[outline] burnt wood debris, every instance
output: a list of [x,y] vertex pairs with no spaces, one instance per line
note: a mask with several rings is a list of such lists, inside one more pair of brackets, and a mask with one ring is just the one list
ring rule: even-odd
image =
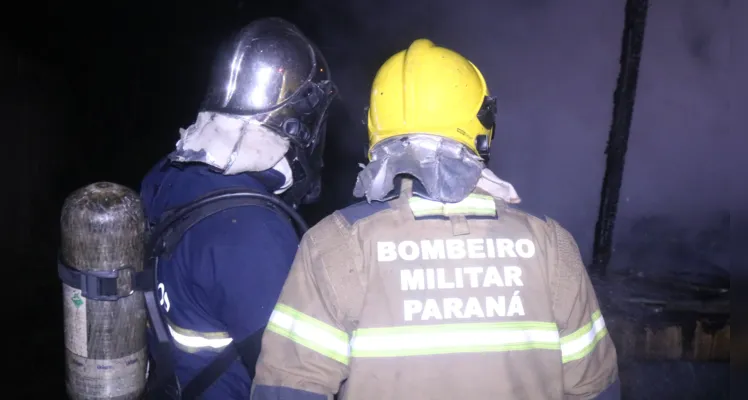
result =
[[622,39],[620,62],[620,69],[615,92],[612,119],[606,151],[606,166],[602,188],[599,212],[594,236],[592,273],[604,276],[612,255],[613,234],[623,176],[625,160],[635,100],[640,61],[642,52],[649,0],[628,0],[626,4],[624,28]]

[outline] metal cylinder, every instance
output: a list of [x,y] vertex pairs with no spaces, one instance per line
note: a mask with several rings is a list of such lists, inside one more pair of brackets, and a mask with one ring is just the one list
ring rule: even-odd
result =
[[[143,294],[139,291],[115,301],[100,301],[83,298],[81,291],[63,283],[63,293],[66,357],[66,389],[71,399],[137,399],[143,394],[146,381],[147,352],[146,345],[146,313]],[[144,236],[146,224],[141,202],[137,193],[126,187],[114,183],[98,182],[79,189],[67,197],[61,213],[61,239],[60,262],[81,271],[114,271],[128,267],[140,272],[143,267]],[[117,280],[117,286],[128,284]]]

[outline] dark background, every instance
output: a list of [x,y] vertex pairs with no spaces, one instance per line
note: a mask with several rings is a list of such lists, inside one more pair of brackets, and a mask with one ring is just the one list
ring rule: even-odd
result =
[[[5,298],[9,310],[6,333],[23,339],[9,346],[12,373],[8,380],[22,382],[29,394],[54,398],[63,388],[63,354],[60,288],[54,268],[62,201],[74,189],[104,179],[137,189],[144,173],[175,145],[179,129],[194,122],[216,44],[232,31],[260,16],[281,16],[297,24],[324,52],[342,94],[331,115],[322,203],[305,211],[312,221],[353,201],[350,194],[365,151],[366,131],[361,122],[372,78],[382,62],[417,38],[425,36],[470,58],[482,71],[500,104],[491,166],[498,175],[516,185],[527,211],[557,219],[576,236],[586,261],[590,263],[605,166],[605,150],[612,119],[624,27],[624,0],[554,2],[549,0],[497,1],[274,1],[264,3],[232,0],[148,1],[137,0],[91,3],[26,1],[2,12],[3,26],[0,45],[0,115],[5,143],[2,207],[2,242],[7,283]],[[745,32],[743,12],[728,0],[658,0],[649,9],[613,246],[612,270],[675,276],[684,273],[729,276],[736,263],[746,263],[727,247],[737,233],[735,221],[745,218],[748,193],[738,179],[747,142],[733,111],[746,109],[743,80],[735,73],[745,60],[734,51],[734,38]]]

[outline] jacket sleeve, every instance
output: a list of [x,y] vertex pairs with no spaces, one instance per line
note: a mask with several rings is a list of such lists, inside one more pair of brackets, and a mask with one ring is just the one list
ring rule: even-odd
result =
[[264,335],[251,398],[255,400],[322,400],[333,399],[342,381],[348,377],[349,349],[350,334],[355,328],[355,322],[350,311],[360,300],[345,293],[362,293],[353,289],[360,281],[356,273],[360,258],[357,246],[346,246],[352,241],[342,231],[342,223],[334,215],[327,218],[311,229],[303,238],[287,280]]
[[554,221],[549,221],[555,231],[557,260],[553,307],[561,338],[561,347],[563,367],[564,399],[620,399],[620,385],[618,381],[617,355],[614,345],[607,331],[597,298],[576,243],[570,233]]
[[[253,334],[264,329],[284,284],[298,246],[298,240],[291,224],[273,212],[259,207],[244,207],[226,211],[211,218],[211,225],[203,226],[210,244],[201,252],[202,262],[194,264],[201,270],[193,272],[195,288],[203,292],[212,315],[225,325],[226,330],[236,343],[242,343],[250,336],[257,337],[258,346],[260,334]],[[244,363],[253,368],[257,359],[244,359],[248,355],[242,354]],[[246,346],[240,346],[241,353]]]

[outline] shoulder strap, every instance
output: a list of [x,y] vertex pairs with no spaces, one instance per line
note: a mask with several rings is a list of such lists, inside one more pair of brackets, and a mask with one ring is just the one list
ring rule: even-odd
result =
[[183,389],[181,399],[184,400],[191,400],[196,399],[216,381],[231,365],[236,360],[241,356],[244,360],[251,380],[254,380],[255,372],[254,365],[259,357],[261,346],[261,340],[264,332],[264,328],[260,329],[237,344],[233,342],[226,347],[215,357],[213,361],[201,370]]
[[[260,206],[286,216],[294,223],[300,236],[306,232],[307,226],[295,210],[274,196],[245,189],[229,189],[210,193],[187,205],[168,211],[150,232],[146,250],[146,258],[143,272],[150,274],[155,284],[159,258],[169,256],[186,232],[192,227],[204,219],[227,209],[246,206]],[[157,340],[152,356],[154,360],[156,379],[153,386],[166,388],[173,385],[174,373],[174,365],[171,352],[171,339],[165,319],[162,315],[156,297],[155,286],[144,292],[149,322]],[[196,398],[208,388],[233,362],[241,354],[233,343],[228,346],[185,387],[182,398]],[[238,346],[248,341],[253,335]]]
[[303,235],[308,228],[305,222],[294,209],[275,196],[243,188],[234,188],[214,191],[192,202],[180,207],[167,211],[156,226],[152,228],[149,237],[147,252],[159,257],[169,254],[187,231],[199,222],[208,217],[228,209],[233,208],[253,205],[263,207],[284,215],[293,222],[299,234]]

